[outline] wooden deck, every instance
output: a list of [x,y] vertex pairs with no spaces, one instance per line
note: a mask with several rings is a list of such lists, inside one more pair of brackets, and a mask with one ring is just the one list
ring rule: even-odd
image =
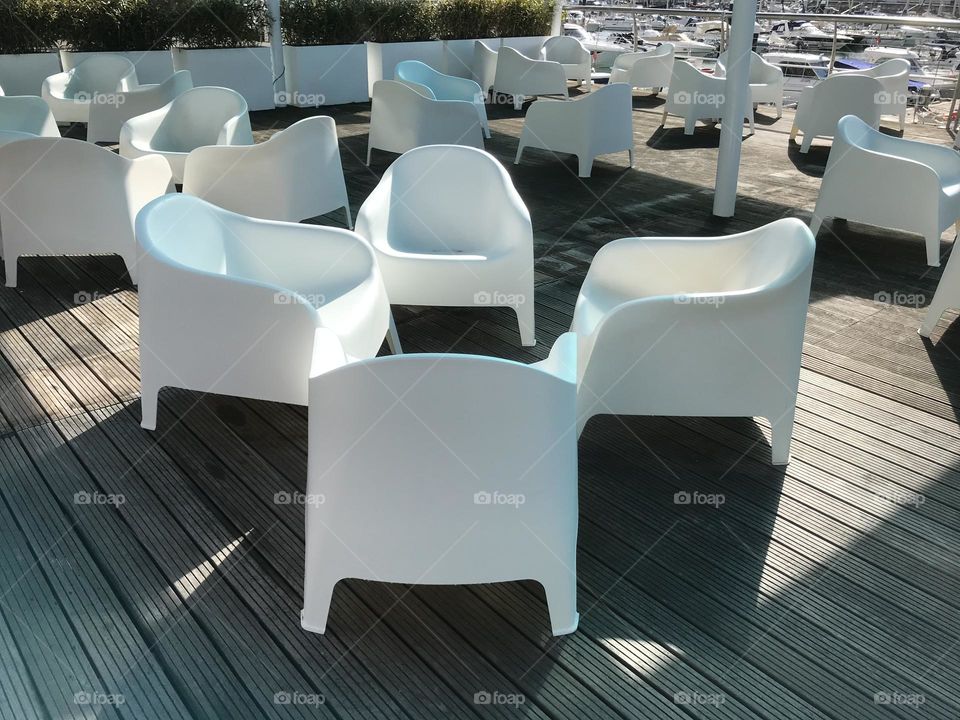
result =
[[[326,636],[300,630],[304,509],[276,500],[305,487],[306,420],[304,408],[164,390],[157,433],[139,429],[137,299],[116,258],[24,259],[19,289],[0,289],[0,534],[0,718],[466,718],[483,717],[590,718],[958,718],[960,714],[960,322],[950,313],[928,344],[915,331],[937,284],[940,269],[927,270],[921,239],[851,224],[826,224],[819,237],[791,464],[784,470],[770,466],[767,425],[747,420],[598,417],[580,439],[580,630],[564,639],[551,638],[541,589],[532,583],[457,588],[407,587],[348,581],[338,586]],[[786,142],[790,119],[758,121],[757,133],[745,141],[738,217],[724,222],[710,216],[718,130],[703,127],[687,139],[675,118],[659,131],[659,99],[636,99],[637,164],[630,172],[619,155],[597,162],[592,179],[578,180],[574,162],[531,149],[521,167],[511,165],[521,121],[511,108],[493,108],[491,151],[506,164],[534,219],[537,266],[537,348],[521,349],[513,317],[498,310],[397,309],[405,350],[478,352],[530,362],[540,359],[569,324],[579,285],[596,250],[618,236],[731,233],[786,216],[810,217],[829,146],[820,141],[806,157]],[[372,169],[363,167],[369,106],[335,108],[347,181],[355,212],[393,156],[376,152]],[[290,110],[254,115],[261,137],[311,113]],[[675,493],[695,491],[722,495],[720,507],[675,504]],[[948,142],[942,131],[911,126],[907,135]]]

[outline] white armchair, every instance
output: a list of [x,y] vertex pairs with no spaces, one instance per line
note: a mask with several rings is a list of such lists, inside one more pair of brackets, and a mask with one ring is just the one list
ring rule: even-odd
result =
[[143,428],[155,430],[158,391],[165,386],[257,399],[306,405],[309,376],[354,360],[376,356],[389,324],[389,304],[374,256],[368,245],[350,231],[321,226],[252,219],[223,210],[195,197],[172,194],[149,205],[137,218],[136,236],[142,250],[140,296],[140,342]]
[[[679,61],[674,63],[666,102],[664,107],[661,125],[665,125],[669,113],[685,119],[684,134],[689,135],[693,134],[697,120],[719,120],[723,116],[726,93],[726,80],[704,74],[687,62]],[[751,134],[754,130],[753,110],[748,97],[744,103],[742,117],[748,121]]]
[[254,145],[246,101],[242,95],[228,88],[212,87],[197,87],[184,92],[164,107],[131,119],[123,125],[120,136],[120,155],[130,158],[151,155],[160,155],[168,161],[176,183],[183,183],[184,168],[188,154],[196,148],[209,145]]
[[939,283],[924,320],[918,331],[921,336],[930,337],[940,318],[947,309],[954,308],[960,308],[960,258],[960,253],[952,252],[940,279]]
[[519,164],[524,148],[531,147],[573,154],[579,158],[579,177],[589,177],[595,156],[627,150],[629,165],[633,166],[632,88],[625,83],[613,83],[602,87],[594,93],[567,102],[548,99],[535,102],[528,108],[514,164]]
[[492,49],[479,39],[474,42],[474,50],[472,68],[473,79],[479,84],[484,95],[488,94],[493,86],[495,81],[498,53],[497,51]]
[[503,166],[487,152],[467,147],[434,145],[410,150],[391,165],[359,211],[355,230],[374,247],[391,304],[464,307],[483,306],[504,306],[513,308],[518,317],[522,345],[535,345],[533,247],[532,228],[529,214]]
[[0,145],[0,226],[2,230],[2,254],[5,264],[7,287],[16,287],[18,258],[23,255],[62,255],[114,253],[122,257],[132,281],[137,284],[137,253],[133,224],[138,211],[150,201],[172,189],[169,169],[158,157],[133,161],[122,158],[108,149],[78,140],[63,138],[32,137]]
[[566,73],[562,65],[558,62],[530,59],[511,47],[503,46],[498,53],[493,90],[497,93],[501,93],[513,96],[515,109],[521,109],[525,96],[554,96],[568,97]]
[[0,132],[10,132],[25,133],[33,136],[54,137],[60,137],[59,129],[47,103],[42,98],[35,96],[4,96],[0,93]]
[[118,143],[122,127],[127,120],[164,107],[185,92],[193,87],[190,71],[183,70],[176,72],[162,83],[154,85],[140,85],[130,90],[117,93],[115,102],[93,104],[90,108],[86,139],[90,142]]
[[927,263],[931,266],[940,266],[940,235],[960,218],[960,155],[948,147],[887,136],[852,115],[839,120],[811,223],[811,230],[816,235],[825,217],[834,217],[921,234],[925,238]]
[[799,132],[803,134],[800,152],[807,153],[815,137],[834,137],[838,121],[846,115],[855,115],[875,129],[879,126],[882,105],[877,101],[883,92],[883,86],[878,79],[863,76],[838,74],[827,77],[815,85],[804,88],[801,94],[790,135],[791,141],[795,141]]
[[257,218],[293,222],[297,222],[324,214],[339,208],[345,208],[347,226],[353,226],[341,163],[335,120],[326,116],[316,116],[301,120],[262,143],[250,146],[234,146],[214,145],[197,148],[188,155],[184,171],[183,193],[200,197],[222,208]]
[[419,146],[437,144],[459,144],[483,149],[483,131],[474,103],[455,100],[437,100],[430,89],[420,84],[410,85],[398,81],[382,80],[374,83],[373,89],[366,165],[370,164],[373,148],[401,154]]
[[874,78],[880,81],[883,87],[883,94],[878,100],[881,106],[881,115],[894,115],[898,117],[901,133],[905,128],[905,124],[907,108],[910,63],[902,58],[893,58],[868,69],[840,71],[835,74],[844,75],[861,75]]
[[470,79],[447,75],[439,72],[422,62],[408,59],[397,64],[395,70],[395,80],[408,84],[426,87],[436,100],[452,100],[472,103],[476,109],[485,137],[491,138],[485,104],[485,94],[478,83]]
[[127,58],[116,54],[104,54],[88,57],[71,70],[47,77],[42,83],[41,94],[57,121],[63,123],[88,122],[92,105],[116,104],[119,93],[128,91],[138,86],[135,67]]
[[540,52],[541,59],[560,63],[565,71],[566,79],[576,81],[581,85],[585,83],[588,91],[592,89],[592,65],[590,52],[584,48],[580,41],[574,37],[561,35],[548,38],[544,42]]
[[675,58],[673,44],[665,42],[659,46],[646,52],[633,52],[620,54],[615,58],[611,71],[609,83],[625,82],[633,88],[652,88],[657,93],[670,84]]
[[553,635],[575,632],[579,620],[576,601],[576,544],[578,525],[577,455],[575,421],[575,338],[568,333],[559,338],[547,360],[530,366],[497,358],[449,354],[404,355],[359,362],[310,378],[308,471],[306,514],[304,602],[300,623],[306,631],[325,632],[334,586],[342,579],[449,585],[534,580],[544,587]]
[[577,301],[571,330],[578,335],[578,422],[581,429],[592,416],[600,414],[749,417],[768,417],[772,427],[772,460],[776,465],[788,462],[815,245],[809,229],[797,219],[784,219],[745,233],[714,238],[626,238],[607,244],[595,255]]
[[[778,118],[782,117],[782,110],[784,90],[784,78],[783,71],[778,67],[768,62],[755,52],[750,52],[749,85],[753,104],[769,103],[775,106]],[[727,52],[720,54],[716,66],[718,77],[726,77]]]

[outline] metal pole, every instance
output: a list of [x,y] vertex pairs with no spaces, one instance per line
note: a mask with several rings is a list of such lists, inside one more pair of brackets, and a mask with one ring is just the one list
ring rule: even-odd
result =
[[272,17],[272,21],[269,34],[270,40],[273,74],[273,85],[275,104],[280,107],[288,105],[287,100],[285,74],[285,67],[283,53],[283,44],[281,28],[280,0],[269,0],[268,7]]
[[638,25],[637,14],[633,12],[632,16],[633,26],[633,51],[637,53],[638,47]]
[[837,24],[838,23],[834,22],[833,27],[833,35],[831,53],[829,66],[828,71],[828,75],[833,73],[836,58],[837,46]]
[[724,90],[725,94],[715,188],[713,214],[722,217],[730,217],[734,215],[741,151],[744,107],[752,108],[749,84],[749,78],[752,38],[756,18],[757,0],[735,0],[727,50],[727,69]]

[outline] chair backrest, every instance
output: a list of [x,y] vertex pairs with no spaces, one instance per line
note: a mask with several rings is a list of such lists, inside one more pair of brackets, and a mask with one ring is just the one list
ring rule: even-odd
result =
[[153,142],[154,147],[172,152],[187,152],[204,145],[227,144],[252,144],[247,104],[243,96],[231,89],[218,87],[196,87],[183,92],[168,105],[166,114],[158,129]]
[[137,82],[135,66],[124,56],[116,54],[98,54],[86,58],[70,71],[65,93],[67,98],[92,100],[95,94],[112,94],[129,90],[137,86]]
[[[839,120],[846,115],[855,115],[874,127],[878,127],[882,108],[884,88],[881,82],[875,78],[859,75],[836,74],[828,77],[816,85],[802,97],[796,120],[802,131],[816,135],[833,136]],[[804,98],[809,98],[809,106],[804,102]]]
[[[764,81],[763,72],[764,68],[768,63],[760,55],[753,51],[750,51],[750,66],[749,83],[759,83]],[[727,73],[727,63],[728,53],[725,51],[718,56],[716,64],[718,71],[718,76],[725,76]]]
[[493,85],[495,79],[498,56],[498,52],[490,48],[480,40],[475,40],[474,45],[472,68],[473,79],[480,85],[481,89],[485,92],[489,91]]
[[55,120],[46,102],[42,98],[35,96],[0,96],[0,130],[30,133],[36,135],[51,137],[59,137],[60,133]]
[[425,63],[415,60],[402,61],[395,66],[394,77],[397,81],[404,81],[419,84],[431,88],[440,73]]
[[183,270],[224,276],[228,271],[228,240],[231,215],[207,203],[196,202],[195,198],[184,195],[166,199],[150,206],[149,210],[138,218],[137,239],[142,248],[154,258]]
[[585,49],[579,40],[573,37],[563,35],[551,37],[544,41],[541,51],[541,57],[546,60],[554,61],[563,64],[576,64],[582,61],[584,58]]

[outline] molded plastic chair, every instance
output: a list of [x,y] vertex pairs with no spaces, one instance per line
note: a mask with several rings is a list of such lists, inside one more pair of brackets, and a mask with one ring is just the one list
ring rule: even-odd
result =
[[834,217],[917,233],[925,237],[927,262],[931,266],[940,266],[940,234],[960,219],[960,156],[948,147],[887,136],[852,115],[839,120],[811,223],[812,232],[817,233],[824,218]]
[[143,428],[155,429],[158,391],[165,386],[257,399],[306,405],[310,375],[353,360],[374,357],[381,346],[389,324],[389,305],[373,252],[365,242],[350,231],[328,227],[252,219],[222,209],[193,197],[173,193],[147,206],[137,218],[136,235],[142,250],[140,296],[140,343]]
[[[783,71],[778,67],[768,62],[755,52],[750,52],[750,71],[749,80],[752,104],[769,103],[774,104],[777,112],[777,118],[782,117],[782,111],[784,88],[784,78]],[[726,77],[726,68],[727,52],[720,54],[716,66],[719,77]]]
[[474,103],[454,100],[437,100],[430,89],[422,85],[411,85],[396,81],[382,80],[374,83],[372,100],[366,165],[370,164],[372,149],[378,149],[401,154],[418,146],[440,144],[459,144],[483,149],[483,131]]
[[193,149],[210,145],[254,145],[246,101],[242,95],[231,89],[216,87],[198,87],[186,91],[164,107],[129,120],[123,125],[120,138],[120,154],[125,157],[138,157],[152,154],[161,155],[167,159],[176,182],[182,184],[186,158]]
[[449,354],[424,354],[384,357],[352,364],[310,378],[310,390],[304,598],[301,627],[322,634],[326,629],[334,586],[344,578],[403,583],[464,584],[536,580],[545,590],[553,635],[575,632],[579,620],[576,601],[576,546],[578,523],[575,338],[567,333],[559,338],[547,360],[530,366],[498,358]]
[[118,143],[124,122],[132,118],[162,108],[193,87],[192,78],[189,71],[184,70],[176,72],[162,83],[154,85],[140,85],[128,91],[117,93],[116,102],[94,104],[90,108],[86,139],[90,142]]
[[413,149],[394,161],[359,211],[355,230],[374,246],[391,304],[464,307],[481,306],[508,306],[518,314],[522,345],[535,345],[533,247],[532,228],[529,214],[503,166],[488,153],[473,148],[435,145]]
[[609,83],[625,82],[633,88],[653,88],[656,94],[669,85],[672,74],[674,62],[674,45],[670,43],[665,43],[647,52],[634,52],[620,54],[615,58],[611,71]]
[[150,201],[172,189],[169,168],[159,158],[146,158],[133,161],[120,157],[110,150],[83,141],[65,138],[30,137],[0,146],[0,226],[2,230],[2,253],[5,263],[7,287],[16,287],[18,258],[22,255],[62,255],[114,253],[122,257],[132,281],[137,284],[137,249],[134,237],[134,220],[139,210]]
[[325,214],[341,207],[345,209],[347,225],[352,228],[352,220],[341,163],[335,120],[326,116],[317,116],[301,120],[262,143],[250,146],[205,146],[192,151],[186,161],[182,192],[200,197],[227,210],[265,219],[296,222]]
[[567,80],[575,80],[581,85],[585,83],[589,92],[592,87],[592,75],[591,56],[589,51],[585,49],[579,40],[573,37],[560,35],[548,38],[544,42],[541,48],[540,55],[543,60],[557,62],[563,66]]
[[807,153],[815,137],[834,137],[838,121],[846,115],[855,115],[875,129],[880,125],[881,105],[878,101],[884,90],[880,81],[874,78],[856,75],[837,74],[830,76],[813,86],[806,87],[801,94],[790,135],[791,140],[796,141],[798,132],[803,133],[800,153]]
[[485,135],[489,139],[490,133],[485,104],[485,94],[478,83],[470,79],[447,75],[439,72],[424,63],[414,60],[399,62],[395,69],[395,79],[404,83],[419,85],[428,88],[436,100],[455,100],[473,103]]
[[71,70],[47,77],[42,83],[41,94],[57,121],[63,123],[88,122],[92,105],[117,104],[119,94],[137,87],[138,83],[134,65],[125,56],[114,54],[102,54],[86,58]]
[[568,97],[566,73],[562,65],[558,62],[530,59],[511,47],[503,46],[498,53],[495,78],[493,88],[495,92],[514,96],[514,108],[520,110],[526,96],[552,95]]
[[535,102],[528,108],[514,164],[519,164],[523,149],[532,147],[577,155],[579,162],[579,177],[589,177],[595,156],[627,150],[630,167],[633,165],[632,89],[627,83],[613,83],[602,87],[595,92],[567,102],[547,99]]
[[54,137],[60,137],[59,129],[47,103],[42,98],[35,96],[4,96],[0,93],[0,131],[9,132],[25,133],[33,136]]
[[[723,115],[726,91],[726,79],[706,75],[685,61],[678,61],[674,63],[666,102],[664,107],[661,125],[665,125],[669,113],[685,119],[684,134],[693,135],[697,120],[719,120]],[[751,134],[754,130],[753,112],[749,101],[744,103],[743,118],[748,121]]]
[[924,320],[918,331],[921,336],[929,337],[932,333],[943,313],[949,308],[960,308],[960,258],[960,253],[952,252],[940,279],[939,283]]
[[496,71],[498,56],[498,52],[490,48],[480,40],[474,41],[474,50],[472,68],[473,78],[479,84],[484,95],[488,95],[495,82]]
[[904,130],[907,110],[908,88],[910,69],[910,63],[902,58],[893,58],[868,69],[840,71],[836,74],[849,75],[861,75],[874,78],[880,81],[883,87],[883,95],[877,100],[881,105],[881,115],[898,115],[901,133]]
[[724,237],[694,238],[626,238],[606,244],[595,256],[578,297],[571,329],[578,337],[578,411],[580,428],[596,414],[749,417],[768,417],[772,427],[772,463],[788,463],[815,246],[810,230],[798,219],[783,219],[748,232]]

